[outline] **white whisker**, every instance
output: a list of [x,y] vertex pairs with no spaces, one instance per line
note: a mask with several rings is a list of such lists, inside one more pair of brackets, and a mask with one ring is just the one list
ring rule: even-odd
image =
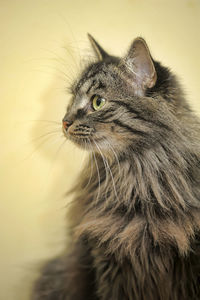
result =
[[[38,149],[48,141],[49,141],[49,140],[53,135],[57,135],[58,132],[53,133],[53,131],[51,135],[50,133],[48,134],[44,134],[44,136],[41,136],[35,139],[36,140],[41,139],[39,138],[43,138],[43,141],[37,145],[33,151],[22,160],[24,161],[31,158],[37,151]],[[59,135],[59,139],[64,136],[62,134],[60,137]],[[31,143],[31,142],[32,141],[28,142]],[[46,137],[47,139],[44,138]],[[58,136],[56,137],[58,138]],[[34,142],[34,139],[33,140]]]
[[85,189],[88,187],[91,181],[93,172],[93,161],[91,151],[89,154],[89,161],[91,161],[90,175],[87,185],[86,184]]
[[[107,159],[105,157],[105,162],[110,173],[112,180],[113,187],[115,194],[118,200],[118,197],[115,184],[113,175]],[[102,159],[104,157],[99,147],[95,141],[93,139],[93,141],[99,150],[102,156]]]
[[[80,164],[80,170],[82,170],[85,158],[85,152],[86,151],[82,152],[82,158]],[[84,150],[86,150],[86,145],[84,145]]]
[[41,139],[45,137],[48,137],[50,135],[56,134],[61,132],[61,130],[57,130],[53,131],[47,132],[44,134],[34,138],[28,142],[26,143],[28,144],[32,143]]
[[40,122],[51,123],[61,125],[61,122],[56,121],[52,120],[45,120],[38,119],[34,120],[29,120],[25,122]]
[[100,174],[98,165],[94,150],[93,151],[91,143],[88,137],[89,144],[90,142],[91,149],[94,159],[95,163],[98,176],[98,186],[99,184],[98,192],[96,200],[96,202],[99,198],[101,185],[100,178]]
[[67,141],[67,139],[64,139],[64,140],[60,145],[55,153],[51,162],[51,165],[49,169],[49,173],[51,173],[53,168],[54,164],[55,163],[59,153],[60,153],[61,150],[63,146]]
[[108,176],[107,167],[107,163],[105,158],[100,148],[97,143],[96,143],[94,139],[92,139],[98,150],[103,160],[103,162],[106,173],[105,188],[107,186]]
[[121,169],[119,160],[117,155],[111,144],[111,142],[110,144],[107,138],[105,138],[105,139],[109,146],[112,151],[113,152],[117,162],[118,166],[119,174],[121,174]]

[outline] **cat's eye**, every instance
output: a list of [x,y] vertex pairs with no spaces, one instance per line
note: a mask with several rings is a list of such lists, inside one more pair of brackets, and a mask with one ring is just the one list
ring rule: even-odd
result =
[[98,95],[94,95],[93,97],[92,95],[92,105],[93,109],[97,111],[97,110],[101,109],[104,105],[106,101],[106,100]]

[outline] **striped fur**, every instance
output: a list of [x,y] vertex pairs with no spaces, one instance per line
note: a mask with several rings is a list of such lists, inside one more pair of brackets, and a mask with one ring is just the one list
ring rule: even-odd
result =
[[[71,124],[65,133],[67,137],[80,147],[86,147],[90,153],[90,157],[73,191],[75,200],[71,206],[68,217],[71,223],[71,235],[72,245],[62,256],[46,264],[34,288],[33,300],[87,300],[195,300],[200,299],[200,172],[200,121],[190,109],[175,76],[166,68],[152,59],[146,43],[140,38],[134,41],[125,57],[121,59],[108,55],[90,35],[95,50],[101,59],[87,67],[72,87],[73,99],[64,118]],[[106,99],[106,103],[101,110],[93,111],[91,104],[91,98],[95,93]]]

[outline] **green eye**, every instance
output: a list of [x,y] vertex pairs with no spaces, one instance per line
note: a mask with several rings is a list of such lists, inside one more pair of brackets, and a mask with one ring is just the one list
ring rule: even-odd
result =
[[102,108],[104,105],[106,101],[105,99],[97,95],[94,95],[92,98],[92,105],[94,110],[98,110]]

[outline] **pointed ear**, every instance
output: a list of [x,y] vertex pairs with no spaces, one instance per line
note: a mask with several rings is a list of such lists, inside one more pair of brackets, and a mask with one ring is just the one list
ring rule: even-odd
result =
[[96,55],[99,60],[103,60],[109,57],[109,53],[108,55],[107,53],[96,41],[88,32],[88,37],[94,50]]
[[153,61],[148,47],[144,39],[140,38],[136,38],[133,42],[130,48],[126,57],[124,58],[123,63],[125,70],[129,75],[129,79],[132,77],[133,86],[136,86],[138,90],[138,94],[144,94],[145,89],[147,88],[151,88],[155,85],[157,78],[157,76]]

